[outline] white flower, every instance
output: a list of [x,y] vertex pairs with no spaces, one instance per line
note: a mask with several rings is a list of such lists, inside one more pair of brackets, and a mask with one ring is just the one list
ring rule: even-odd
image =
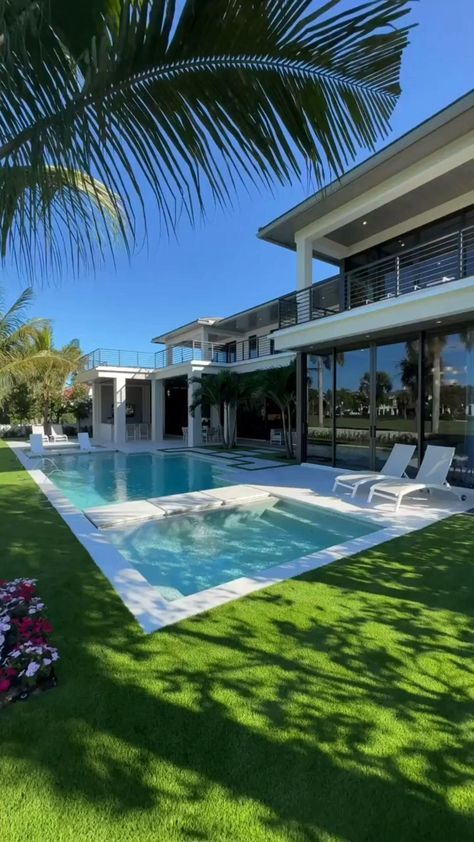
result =
[[40,668],[40,664],[34,661],[33,661],[31,662],[30,662],[26,670],[26,676],[29,677],[33,677]]
[[44,658],[43,661],[43,665],[50,665],[52,662],[53,661],[49,658]]

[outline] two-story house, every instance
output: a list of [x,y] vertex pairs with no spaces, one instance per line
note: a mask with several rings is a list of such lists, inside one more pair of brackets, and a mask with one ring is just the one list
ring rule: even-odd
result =
[[[131,437],[160,441],[166,435],[180,435],[185,428],[190,446],[202,442],[202,416],[188,413],[196,378],[229,367],[239,372],[297,361],[297,436],[299,460],[366,468],[381,466],[393,442],[416,442],[418,462],[428,442],[456,445],[455,479],[472,484],[474,476],[474,93],[470,93],[369,158],[342,177],[258,231],[260,238],[296,251],[296,291],[224,319],[202,318],[154,339],[166,347],[153,354],[100,350],[88,355],[80,379],[92,383],[94,439],[120,443]],[[237,433],[252,438],[268,438],[269,428],[280,425],[274,415],[260,423],[258,413],[249,419],[241,418]],[[314,266],[319,259],[334,266],[334,276],[314,284]]]
[[[469,93],[259,231],[259,237],[296,251],[297,290],[280,299],[279,330],[273,334],[275,350],[297,353],[298,403],[298,454],[301,461],[311,460],[336,465],[378,469],[394,441],[416,442],[419,460],[427,443],[456,445],[454,472],[458,480],[473,481],[474,463],[474,93]],[[313,284],[314,265],[320,259],[335,263],[334,278]]]
[[[214,440],[218,425],[215,407],[202,407],[192,415],[189,408],[201,377],[211,375],[225,368],[242,374],[264,368],[287,365],[295,356],[292,351],[275,352],[273,333],[279,326],[279,299],[274,299],[225,318],[201,318],[152,339],[161,348],[154,353],[99,348],[83,358],[84,369],[77,375],[77,381],[92,384],[92,415],[94,440],[100,443],[114,443],[119,445],[131,440],[148,440],[159,443],[166,437],[182,437],[190,447]],[[239,407],[237,422],[239,437],[267,439],[272,428],[280,429],[281,423],[277,409],[267,401],[259,407]]]

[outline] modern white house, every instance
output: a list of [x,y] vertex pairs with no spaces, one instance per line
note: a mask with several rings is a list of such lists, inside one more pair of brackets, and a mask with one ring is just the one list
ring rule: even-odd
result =
[[[279,327],[279,299],[274,299],[226,318],[201,318],[152,339],[161,347],[155,352],[141,352],[99,348],[83,357],[83,368],[77,375],[76,381],[89,383],[92,388],[93,439],[98,443],[119,445],[131,440],[148,440],[159,443],[166,437],[180,437],[190,446],[200,445],[203,440],[216,440],[218,421],[215,407],[196,411],[193,417],[189,410],[200,377],[214,374],[225,368],[242,374],[264,368],[287,365],[296,356],[290,351],[275,352],[272,332]],[[268,439],[271,428],[280,428],[281,420],[275,407],[265,405],[256,410],[239,408],[237,434],[243,438]]]
[[[85,357],[85,369],[78,378],[93,385],[94,438],[119,443],[133,437],[161,441],[165,435],[180,435],[185,427],[189,445],[202,442],[202,416],[188,414],[194,386],[190,378],[214,373],[225,366],[240,372],[297,361],[297,439],[299,460],[366,468],[379,467],[394,441],[416,442],[418,463],[428,442],[456,445],[456,479],[473,485],[474,469],[474,92],[458,100],[259,231],[259,238],[296,251],[296,289],[288,294],[224,319],[202,318],[154,339],[166,347],[153,355],[100,349]],[[251,438],[268,438],[269,428],[280,426],[278,417],[270,412],[262,425],[256,416],[238,419],[238,434]],[[314,283],[314,267],[323,260],[330,278]]]
[[[298,407],[297,435],[299,459],[376,469],[384,460],[388,448],[395,441],[415,442],[419,461],[428,442],[456,446],[454,469],[458,478],[472,484],[474,468],[474,93],[470,92],[339,179],[261,229],[260,238],[296,251],[296,290],[280,299],[279,329],[273,334],[274,350],[297,353]],[[334,263],[334,277],[314,284],[313,271],[318,260]]]

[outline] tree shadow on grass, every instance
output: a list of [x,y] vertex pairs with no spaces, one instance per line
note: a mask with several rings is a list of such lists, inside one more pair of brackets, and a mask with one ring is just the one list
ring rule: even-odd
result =
[[431,605],[428,570],[424,571],[415,597],[411,578],[400,600],[399,583],[389,575],[390,561],[368,554],[262,592],[155,635],[145,636],[70,532],[36,490],[7,486],[0,487],[1,575],[36,575],[56,629],[54,639],[61,651],[60,684],[55,691],[3,712],[6,734],[0,760],[11,773],[19,758],[43,784],[45,800],[53,793],[52,811],[59,797],[81,799],[120,822],[139,815],[136,838],[170,839],[297,840],[421,840],[470,839],[474,828],[468,815],[449,807],[447,791],[464,792],[472,765],[467,726],[472,707],[468,628],[465,615],[455,610],[452,587],[439,569],[432,572],[441,608]]

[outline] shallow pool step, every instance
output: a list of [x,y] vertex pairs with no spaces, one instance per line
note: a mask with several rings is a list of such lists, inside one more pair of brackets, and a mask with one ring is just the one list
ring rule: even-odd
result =
[[216,508],[222,505],[222,501],[204,491],[199,491],[166,496],[167,497],[150,498],[147,502],[154,506],[166,516],[196,511],[203,509]]
[[83,512],[89,520],[98,528],[104,529],[130,522],[142,521],[162,517],[166,514],[146,500],[130,501],[106,506],[87,509]]
[[209,496],[213,497],[225,504],[243,504],[247,502],[252,502],[264,499],[270,497],[269,492],[247,485],[243,484],[241,485],[227,486],[206,492]]
[[207,491],[190,492],[138,501],[131,501],[86,509],[83,514],[99,529],[104,529],[135,522],[143,521],[218,508],[224,505],[238,505],[262,500],[270,496],[268,492],[247,485],[225,486]]

